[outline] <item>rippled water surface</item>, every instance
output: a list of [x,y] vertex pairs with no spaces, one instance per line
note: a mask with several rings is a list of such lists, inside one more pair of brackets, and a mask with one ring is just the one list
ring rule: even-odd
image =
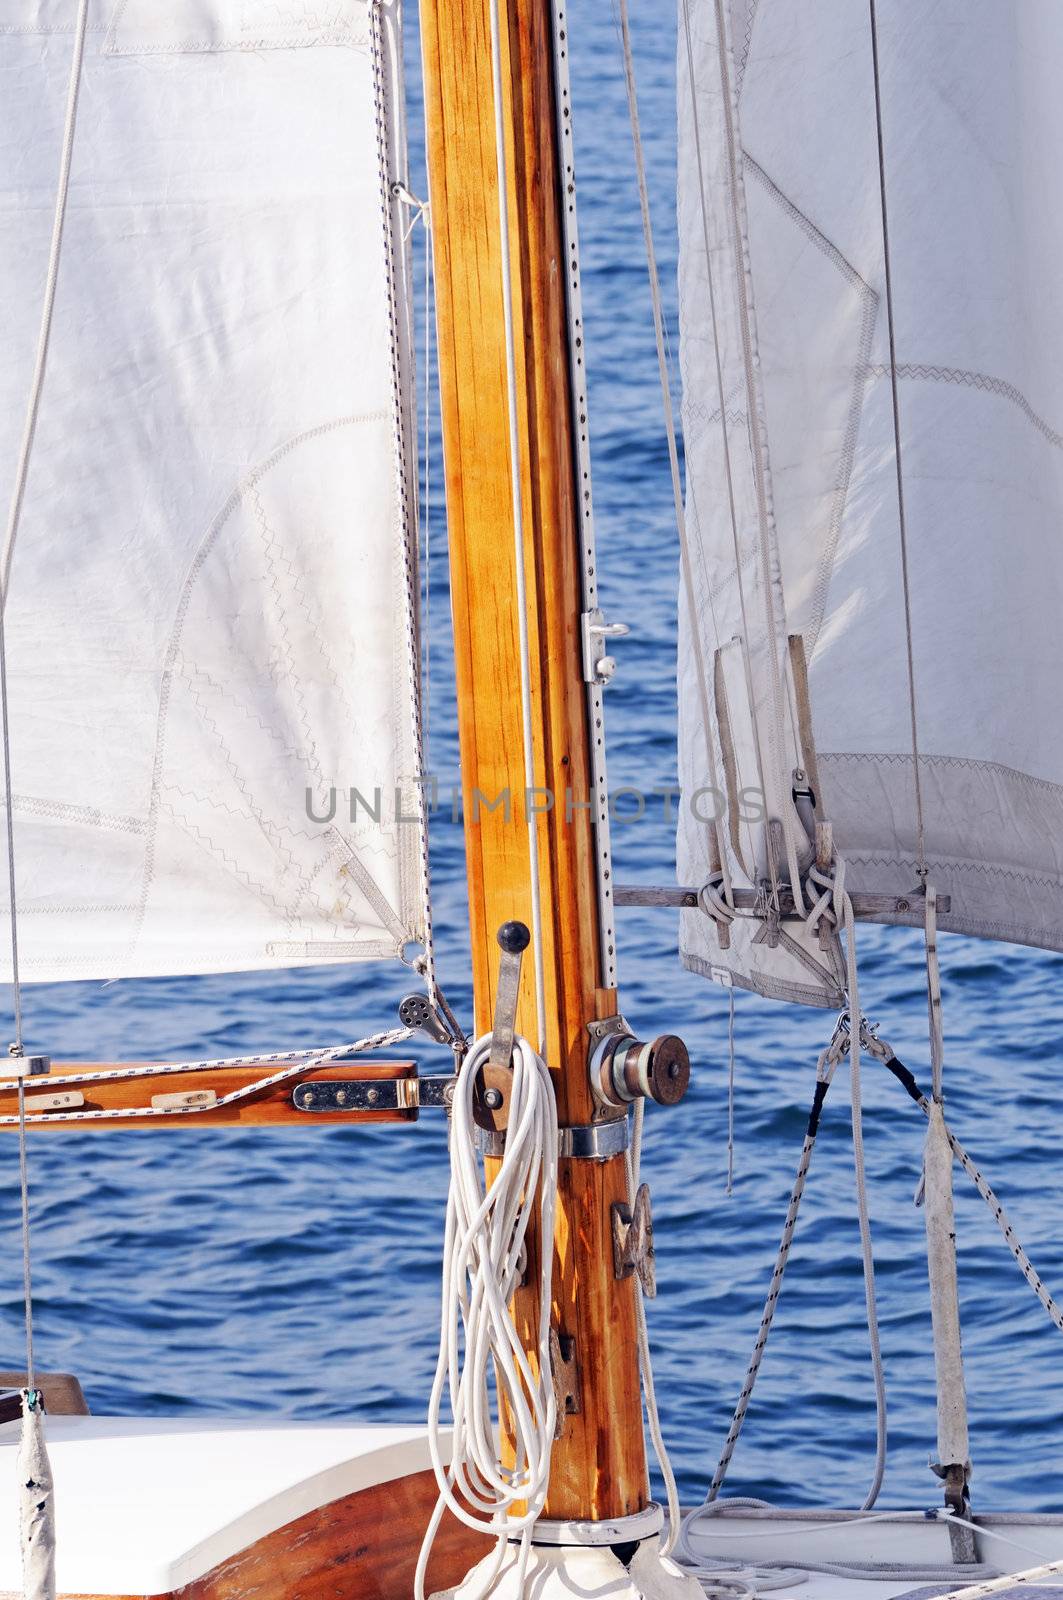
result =
[[[33,1138],[31,1148],[39,1362],[79,1373],[94,1410],[141,1413],[248,1412],[416,1421],[423,1417],[436,1337],[439,1255],[447,1175],[444,1129],[429,1115],[416,1127],[281,1132],[140,1131]],[[642,1031],[682,1031],[696,1060],[693,1088],[681,1112],[649,1115],[645,1170],[654,1191],[660,1294],[649,1313],[662,1411],[686,1498],[700,1492],[712,1470],[754,1338],[829,1017],[738,996],[735,1191],[726,1198],[726,996],[678,968],[674,912],[620,914],[623,1009]],[[605,607],[634,626],[607,702],[612,785],[674,783],[676,543],[618,43],[608,0],[574,0],[571,15],[598,527]],[[727,1487],[793,1504],[858,1503],[872,1472],[874,1422],[844,1078],[831,1092],[772,1343]],[[953,1124],[996,1185],[1046,1282],[1063,1287],[1058,1063],[1063,1019],[1059,958],[945,937],[946,1078]],[[62,1058],[111,1059],[239,1053],[348,1039],[389,1024],[407,984],[401,971],[367,969],[38,988],[27,997],[28,1043]],[[1057,1463],[1063,1434],[1061,1340],[1019,1275],[983,1203],[957,1174],[957,1226],[977,1505],[1063,1510]],[[927,1504],[939,1495],[926,1461],[934,1449],[933,1373],[921,1212],[914,1207],[924,1120],[891,1078],[865,1066],[866,1141],[890,1417],[890,1459],[883,1504]],[[665,8],[635,0],[640,92],[664,287],[674,327],[674,36]],[[860,937],[864,1004],[903,1059],[926,1076],[926,1012],[919,941],[913,932],[868,929]],[[432,837],[439,953],[443,982],[464,1016],[469,1006],[460,832],[444,818]],[[441,775],[456,774],[442,519],[436,510],[433,541],[431,766]],[[21,1364],[21,1304],[14,1141],[0,1150],[0,1365]],[[662,804],[613,834],[619,880],[671,881],[673,836]]]

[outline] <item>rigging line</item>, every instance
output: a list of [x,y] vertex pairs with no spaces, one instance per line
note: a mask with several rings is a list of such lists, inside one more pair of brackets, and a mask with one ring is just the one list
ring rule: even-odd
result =
[[[674,507],[680,546],[682,579],[690,619],[689,623],[694,649],[703,729],[713,791],[719,794],[707,674],[700,631],[697,625],[698,609],[684,503],[665,337],[661,292],[654,244],[638,104],[627,0],[618,1],[627,95],[650,289],[660,382],[671,473]],[[726,843],[719,808],[714,806],[713,824],[725,898],[732,908],[734,901]],[[713,623],[718,638],[719,634],[713,607]]]
[[[701,133],[695,89],[693,46],[689,12],[689,0],[683,0],[684,27],[699,194],[715,367],[728,504],[734,554],[736,580],[742,624],[742,656],[761,790],[766,795],[761,738],[749,647],[749,626],[743,577],[731,451],[727,419],[726,397],[719,334],[715,282],[711,252]],[[687,490],[700,536],[700,523],[692,475]],[[769,851],[769,869],[774,877],[774,857]]]
[[874,1265],[863,1142],[861,1082],[860,1074],[862,1015],[860,1008],[855,940],[855,923],[851,898],[844,890],[845,860],[839,856],[834,892],[836,927],[845,927],[850,1031],[850,1090],[854,1163],[869,1342],[874,1380],[876,1411],[876,1455],[873,1479],[861,1510],[870,1511],[877,1499],[885,1473],[887,1442],[887,1415],[885,1381],[880,1342],[876,1300]]
[[730,1198],[733,1193],[734,1178],[735,1128],[735,1005],[734,987],[732,983],[728,989],[728,1092],[727,1115],[728,1124],[726,1196]]
[[[0,730],[2,734],[10,924],[10,938],[15,1038],[11,1053],[21,1058],[23,1052],[23,1027],[18,948],[18,922],[14,841],[10,721],[5,621],[12,557],[22,517],[50,347],[74,144],[90,0],[79,0],[76,20],[47,274],[34,369],[0,567]],[[18,1075],[18,1146],[27,1392],[35,1390],[29,1200],[24,1078]]]
[[[635,1289],[638,1349],[645,1407],[649,1430],[665,1487],[668,1510],[668,1527],[660,1542],[660,1554],[665,1556],[671,1555],[682,1528],[682,1513],[678,1488],[661,1426],[653,1374],[644,1296],[641,1279],[635,1274]],[[631,1141],[625,1156],[629,1208],[634,1208],[639,1185],[645,1106],[644,1098],[635,1100]]]
[[902,449],[900,409],[888,212],[876,0],[869,0],[869,4],[884,269],[884,281],[889,353],[901,566],[905,627],[910,720],[916,811],[918,872],[925,885],[927,873],[924,819],[920,764],[911,599]]
[[[418,862],[424,956],[419,959],[431,1003],[438,1004],[428,850],[421,695],[421,647],[418,624],[417,560],[419,555],[416,490],[411,498],[408,431],[416,441],[416,418],[410,421],[402,389],[403,356],[413,366],[414,329],[407,323],[404,339],[399,330],[399,261],[396,249],[393,210],[409,191],[397,172],[393,173],[393,142],[386,71],[396,72],[394,57],[385,40],[382,0],[374,0],[370,7],[370,30],[379,187],[388,306],[392,417],[394,429],[395,471],[401,526],[401,546],[405,599],[406,668],[410,682],[409,709],[413,756],[421,769],[413,779],[418,837]],[[403,267],[406,263],[407,240],[402,239]]]
[[[531,669],[523,511],[522,470],[518,417],[517,372],[513,306],[512,262],[510,244],[499,0],[490,0],[490,19],[495,142],[498,193],[507,387],[509,445],[516,576],[516,594],[519,635],[521,704],[525,787],[529,798],[535,787],[535,760],[531,689]],[[539,864],[538,816],[536,809],[526,802],[537,1029],[537,1049],[541,1054],[546,1049],[546,1012],[542,909]]]
[[0,604],[5,610],[14,548],[20,525],[37,427],[50,347],[61,258],[83,65],[89,6],[89,0],[79,0],[75,29],[51,241],[35,364],[16,474],[15,485],[9,510],[0,573]]
[[[776,576],[781,593],[781,575],[777,573],[778,555],[771,533],[774,517],[767,480],[768,448],[756,373],[759,357],[754,351],[754,332],[752,322],[752,282],[748,259],[748,229],[741,175],[739,142],[735,124],[737,109],[728,63],[730,47],[723,0],[715,0],[718,58],[731,205],[736,282],[736,293],[746,390],[751,463],[756,498],[767,642],[771,668],[771,698],[774,754],[778,760],[785,744],[783,706],[784,702],[773,588]],[[800,869],[793,834],[792,810],[787,807],[787,785],[778,771],[780,817],[787,852],[787,865],[798,914],[804,914]]]
[[791,1248],[820,1123],[823,1105],[841,1053],[836,1046],[837,1036],[819,1057],[814,1095],[798,1165],[788,1204],[779,1246],[757,1335],[731,1423],[704,1503],[707,1507],[715,1502],[724,1482],[741,1432],[768,1341]]

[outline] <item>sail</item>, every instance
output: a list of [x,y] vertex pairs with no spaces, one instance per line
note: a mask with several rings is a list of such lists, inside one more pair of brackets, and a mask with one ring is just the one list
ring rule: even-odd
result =
[[[270,967],[393,954],[424,934],[417,714],[416,559],[405,223],[392,216],[391,182],[403,169],[398,8],[384,4],[375,39],[367,0],[122,0],[92,0],[50,353],[6,606],[17,905],[22,975],[37,980]],[[76,10],[73,0],[8,0],[0,43],[0,498],[14,477],[34,364],[56,195]]]
[[[678,97],[681,340],[692,606],[684,597],[680,656],[681,780],[686,795],[714,786],[722,796],[717,825],[708,796],[681,811],[678,872],[684,884],[729,883],[760,897],[761,916],[737,920],[723,949],[712,916],[683,913],[683,957],[689,967],[778,996],[836,1004],[842,976],[825,943],[802,926],[815,821],[829,819],[848,890],[896,898],[881,920],[921,921],[921,869],[950,906],[938,924],[965,933],[1063,950],[1063,633],[1063,364],[1060,360],[1063,207],[1056,196],[1063,157],[1063,11],[1054,0],[944,0],[932,6],[877,0],[877,38],[905,521],[900,520],[870,8],[844,0],[795,5],[680,0]],[[776,889],[792,891],[806,885],[779,937],[766,913]]]

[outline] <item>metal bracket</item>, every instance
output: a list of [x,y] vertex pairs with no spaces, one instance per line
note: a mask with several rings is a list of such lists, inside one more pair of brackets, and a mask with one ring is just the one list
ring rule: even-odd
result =
[[584,681],[591,684],[606,684],[614,677],[617,664],[615,659],[607,653],[606,641],[627,636],[631,630],[627,624],[616,622],[606,622],[602,611],[597,607],[581,613]]
[[649,1188],[644,1182],[637,1190],[633,1207],[619,1200],[612,1204],[612,1222],[615,1278],[622,1281],[637,1272],[645,1296],[652,1299],[656,1294],[655,1263],[652,1219]]
[[413,1110],[440,1108],[449,1111],[453,1101],[456,1079],[449,1075],[381,1080],[314,1080],[297,1084],[292,1093],[292,1102],[297,1110],[314,1113]]
[[556,1403],[555,1440],[561,1438],[564,1431],[566,1417],[578,1413],[581,1409],[579,1397],[578,1372],[575,1350],[575,1339],[571,1336],[558,1333],[552,1326],[549,1335],[552,1379]]

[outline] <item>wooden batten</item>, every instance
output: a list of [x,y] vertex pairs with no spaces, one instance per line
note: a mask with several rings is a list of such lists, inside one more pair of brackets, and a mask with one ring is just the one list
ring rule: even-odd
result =
[[[525,781],[489,0],[421,0],[427,138],[472,951],[477,1028],[490,1027],[498,962],[497,928],[512,917],[532,923]],[[615,1011],[616,995],[603,987],[599,952],[595,849],[589,809],[578,809],[591,795],[589,728],[582,668],[580,555],[573,442],[549,0],[503,0],[503,110],[507,151],[521,467],[537,803],[540,807],[539,844],[548,1056],[562,1124],[588,1124],[593,1110],[587,1072],[588,1020]],[[634,1285],[613,1278],[611,1204],[627,1196],[623,1156],[605,1163],[562,1160],[555,1246],[554,1321],[560,1334],[575,1338],[579,1407],[555,1448],[546,1516],[609,1519],[642,1509],[648,1494],[637,1359]],[[537,1032],[531,966],[527,959],[518,1029],[533,1041]],[[531,1290],[518,1294],[518,1319],[530,1338],[536,1314]]]
[[[291,1096],[296,1083],[336,1080],[391,1080],[417,1077],[415,1063],[362,1060],[304,1068],[296,1075],[227,1106],[204,1106],[191,1114],[70,1121],[63,1117],[65,1108],[79,1111],[122,1110],[150,1107],[154,1098],[213,1093],[219,1100],[234,1091],[265,1080],[279,1070],[277,1062],[230,1066],[150,1077],[107,1076],[155,1063],[54,1063],[52,1073],[26,1079],[27,1126],[54,1131],[100,1131],[133,1126],[154,1131],[231,1125],[280,1126],[349,1125],[355,1122],[379,1123],[417,1120],[417,1110],[404,1109],[326,1112],[310,1114],[295,1108]],[[17,1115],[17,1087],[9,1081],[0,1085],[0,1118]],[[77,1106],[48,1105],[73,1093],[79,1098]],[[60,1081],[74,1075],[85,1080],[69,1087]],[[14,1123],[2,1123],[0,1133],[13,1131]]]

